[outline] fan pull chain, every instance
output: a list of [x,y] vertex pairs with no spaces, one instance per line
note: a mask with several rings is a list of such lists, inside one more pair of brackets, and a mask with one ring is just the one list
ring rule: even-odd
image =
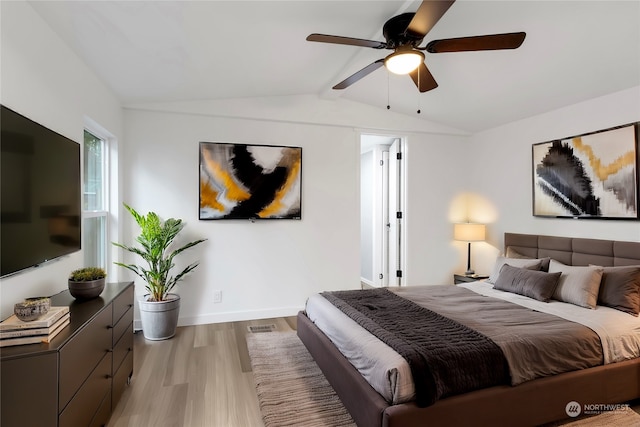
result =
[[418,99],[418,105],[417,114],[421,114],[420,103],[420,93],[421,95],[420,88],[420,67],[418,67],[418,80],[417,78],[418,84],[418,95],[417,93]]
[[387,109],[390,110],[390,75],[388,69],[387,72]]

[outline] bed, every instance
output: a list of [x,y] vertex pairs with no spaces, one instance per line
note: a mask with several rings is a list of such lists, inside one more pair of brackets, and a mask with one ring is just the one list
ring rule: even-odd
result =
[[[622,357],[609,356],[603,341],[602,363],[590,362],[587,366],[570,368],[565,372],[522,380],[516,385],[502,383],[438,398],[426,404],[407,399],[407,395],[398,397],[381,394],[379,384],[372,385],[352,364],[317,325],[304,311],[298,314],[298,335],[309,351],[359,426],[468,426],[472,425],[513,426],[538,425],[567,418],[567,406],[570,402],[601,405],[627,402],[640,397],[640,358],[627,354]],[[504,244],[508,260],[520,259],[524,265],[532,260],[553,260],[551,266],[545,266],[546,270],[569,269],[578,266],[618,267],[640,265],[640,242],[631,242],[506,233]],[[621,312],[616,308],[598,306],[593,312]],[[508,298],[524,300],[532,299],[521,294],[506,292]],[[492,290],[494,284],[481,283],[479,287],[490,293],[499,291]],[[620,313],[632,323],[640,323],[639,318],[626,313]],[[627,343],[624,347],[638,352],[637,343]],[[461,289],[455,291],[465,298],[470,294]],[[522,272],[523,268],[517,268],[514,274],[538,274]],[[572,311],[579,312],[589,310],[575,306]],[[513,269],[511,265],[500,270],[500,276],[508,269]],[[637,282],[634,298],[638,300]],[[490,280],[496,281],[493,271]],[[406,386],[400,384],[396,388],[401,389]],[[344,329],[339,325],[333,329]]]

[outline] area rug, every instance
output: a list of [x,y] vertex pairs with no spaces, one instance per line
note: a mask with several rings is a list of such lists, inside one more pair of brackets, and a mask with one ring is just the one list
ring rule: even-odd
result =
[[247,334],[247,344],[256,386],[259,404],[265,427],[296,426],[321,427],[356,426],[353,420],[305,347],[294,332],[268,332],[268,333]]
[[566,427],[640,427],[640,415],[627,406],[626,408],[614,410],[597,415],[584,416],[579,418],[574,421],[567,421],[547,424],[543,427],[555,427],[559,426]]
[[[355,423],[303,344],[294,332],[270,332],[247,335],[247,344],[256,386],[258,399],[265,427],[297,426],[314,427],[354,427]],[[546,426],[581,427],[640,427],[640,415],[631,409],[608,412],[587,418],[554,423]]]

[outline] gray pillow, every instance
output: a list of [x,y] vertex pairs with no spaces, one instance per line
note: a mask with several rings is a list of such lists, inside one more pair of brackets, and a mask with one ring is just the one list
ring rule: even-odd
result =
[[500,271],[503,265],[507,264],[511,266],[530,269],[531,270],[540,270],[541,264],[541,260],[533,259],[525,259],[509,258],[498,256],[494,265],[492,272],[490,276],[486,281],[490,283],[495,284],[498,277],[499,277]]
[[600,287],[598,299],[598,304],[616,309],[633,315],[638,316],[640,312],[640,266],[622,266],[620,267],[604,267],[604,271]]
[[[535,259],[525,255],[515,250],[509,246],[506,251],[506,258],[525,259]],[[548,270],[551,257],[547,257],[543,258],[538,258],[541,262],[540,270],[547,272]]]
[[552,259],[549,268],[549,273],[561,272],[562,274],[554,294],[553,298],[557,300],[588,308],[595,308],[597,302],[600,285],[603,273],[603,268],[596,266],[569,266]]
[[541,301],[547,302],[551,299],[557,286],[561,273],[549,273],[541,271],[515,267],[505,264],[501,269],[497,280],[493,288],[522,295]]

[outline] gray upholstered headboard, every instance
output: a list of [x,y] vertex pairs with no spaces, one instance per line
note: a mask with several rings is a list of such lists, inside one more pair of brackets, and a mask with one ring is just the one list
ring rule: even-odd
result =
[[606,266],[640,265],[640,242],[630,242],[594,239],[564,237],[508,233],[504,235],[505,251],[510,247],[521,254],[534,258],[550,257],[565,264],[570,265],[582,266],[592,264]]

